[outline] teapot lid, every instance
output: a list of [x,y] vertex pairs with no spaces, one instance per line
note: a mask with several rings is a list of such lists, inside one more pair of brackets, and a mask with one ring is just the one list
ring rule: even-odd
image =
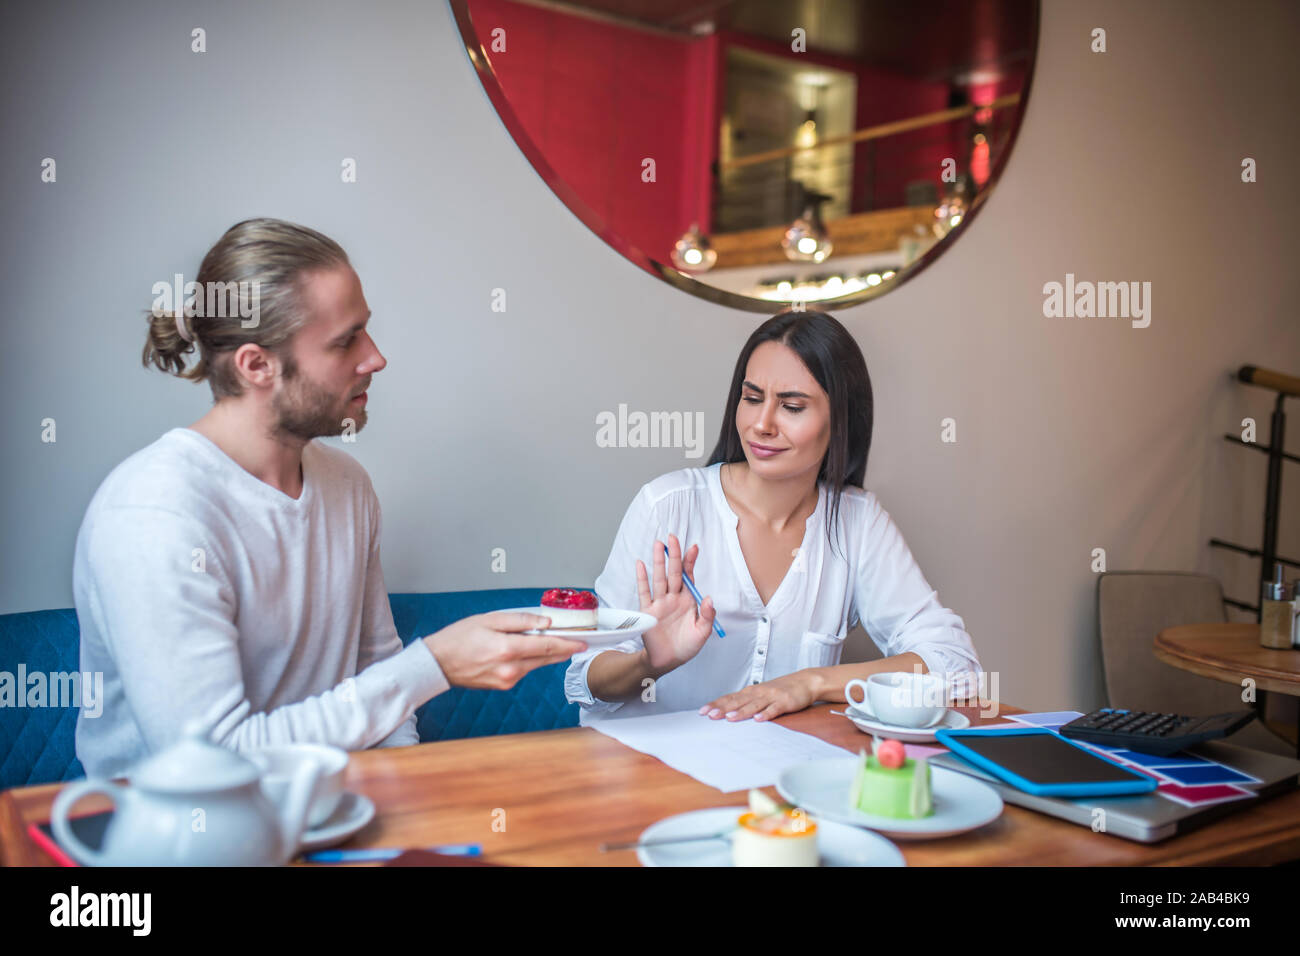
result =
[[188,792],[222,790],[245,785],[259,779],[261,771],[255,764],[234,752],[210,742],[203,721],[191,720],[185,724],[180,740],[140,764],[128,775],[131,783],[145,789],[164,792]]

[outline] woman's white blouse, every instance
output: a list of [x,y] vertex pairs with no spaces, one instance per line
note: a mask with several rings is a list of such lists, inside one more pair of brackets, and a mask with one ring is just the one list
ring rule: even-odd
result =
[[604,569],[594,587],[602,607],[639,610],[635,562],[642,559],[653,582],[653,543],[675,533],[684,550],[700,545],[693,577],[701,596],[712,596],[725,639],[713,633],[697,656],[644,689],[640,698],[620,703],[594,699],[586,683],[590,661],[607,650],[640,651],[641,637],[574,655],[564,677],[567,700],[581,704],[581,725],[616,714],[621,717],[695,709],[722,695],[805,668],[838,665],[846,634],[859,620],[885,657],[914,651],[933,673],[944,675],[951,687],[974,687],[981,666],[961,618],[938,601],[892,520],[871,492],[846,485],[840,499],[838,548],[834,550],[826,531],[826,515],[831,503],[826,485],[820,485],[817,509],[807,521],[803,542],[788,573],[764,607],[752,582],[737,536],[738,518],[728,504],[720,482],[720,464],[671,472],[644,485],[626,512]]

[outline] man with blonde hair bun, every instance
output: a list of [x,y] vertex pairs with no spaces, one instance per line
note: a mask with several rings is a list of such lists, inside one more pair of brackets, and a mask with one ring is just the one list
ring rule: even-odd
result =
[[[78,715],[76,751],[89,776],[114,776],[173,741],[190,720],[199,720],[217,743],[238,751],[302,741],[352,749],[417,743],[414,709],[451,686],[509,689],[527,672],[586,649],[584,642],[517,633],[550,625],[542,616],[496,612],[467,618],[403,647],[392,618],[380,562],[381,510],[367,473],[351,455],[313,439],[365,427],[367,388],[387,363],[366,330],[370,313],[358,278],[339,244],[313,230],[270,218],[237,223],[206,253],[192,305],[152,314],[142,362],[211,387],[215,405],[193,425],[173,428],[114,468],[92,498],[77,537],[73,589],[81,626],[81,669],[105,674],[102,716]],[[239,301],[215,315],[204,315],[202,291],[215,285]]]

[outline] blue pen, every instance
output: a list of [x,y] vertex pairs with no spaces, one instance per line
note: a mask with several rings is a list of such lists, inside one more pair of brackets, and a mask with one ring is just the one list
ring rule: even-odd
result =
[[[396,858],[407,850],[403,848],[371,848],[363,849],[324,850],[309,852],[302,855],[303,861],[325,863],[382,861]],[[450,855],[481,856],[481,844],[457,844],[426,848],[439,854]]]
[[[682,575],[683,581],[698,604],[702,605],[703,599],[697,589],[689,574],[683,569]],[[719,638],[725,638],[725,633],[718,624],[716,618],[716,608],[715,611],[715,618],[713,622],[713,629],[717,634]],[[670,557],[670,552],[666,544],[665,547],[665,555]]]

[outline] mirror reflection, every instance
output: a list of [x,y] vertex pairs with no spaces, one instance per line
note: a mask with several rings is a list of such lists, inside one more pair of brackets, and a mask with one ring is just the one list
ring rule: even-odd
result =
[[991,190],[1013,145],[1026,102],[1037,41],[1038,0],[918,0],[903,5],[879,0],[574,0],[452,0],[463,38],[490,97],[518,145],[565,204],[614,248],[649,271],[697,295],[753,311],[777,311],[799,301],[841,306],[883,294],[924,268],[960,235]]

